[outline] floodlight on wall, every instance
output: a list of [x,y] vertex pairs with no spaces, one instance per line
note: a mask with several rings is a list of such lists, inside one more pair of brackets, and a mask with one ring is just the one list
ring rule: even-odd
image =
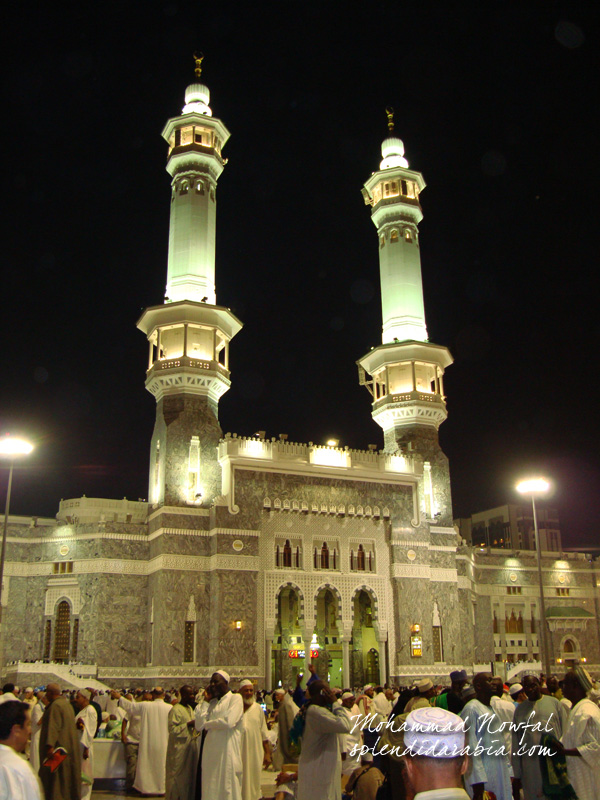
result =
[[240,620],[236,620],[234,623],[235,629],[237,630],[241,630],[242,628],[242,621]]
[[327,440],[326,444],[330,447],[336,447],[339,445],[339,441],[340,440],[331,438]]

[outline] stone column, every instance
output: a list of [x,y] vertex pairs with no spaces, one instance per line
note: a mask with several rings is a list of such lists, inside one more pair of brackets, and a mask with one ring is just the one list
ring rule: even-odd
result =
[[377,638],[380,656],[379,660],[380,674],[380,683],[383,687],[387,681],[387,660],[386,656],[387,642],[387,631],[380,631]]
[[305,651],[304,668],[304,675],[306,681],[310,677],[310,673],[308,668],[311,662],[310,656],[312,636],[313,634],[313,626],[308,627],[302,627],[302,631],[304,647]]
[[350,667],[349,648],[350,636],[344,635],[342,637],[343,673],[342,687],[350,687]]
[[271,669],[272,651],[272,637],[267,636],[265,640],[265,688],[268,692],[272,690],[272,673]]

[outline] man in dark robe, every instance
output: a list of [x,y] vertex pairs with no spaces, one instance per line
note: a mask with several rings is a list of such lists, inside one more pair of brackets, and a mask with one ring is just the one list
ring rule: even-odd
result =
[[[40,767],[39,774],[44,790],[46,800],[80,800],[81,792],[81,764],[79,738],[73,710],[68,700],[61,695],[60,686],[51,682],[47,687],[46,693],[49,703],[42,717],[39,746],[40,750]],[[44,763],[60,747],[68,753],[53,773]]]

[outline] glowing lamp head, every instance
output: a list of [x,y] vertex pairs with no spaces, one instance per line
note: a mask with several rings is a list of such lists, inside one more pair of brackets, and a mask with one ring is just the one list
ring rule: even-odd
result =
[[333,439],[328,439],[326,443],[328,447],[337,447],[339,443],[339,440],[335,439],[331,438]]
[[519,482],[516,487],[517,491],[522,494],[538,494],[547,492],[550,488],[550,484],[545,478],[536,478],[534,479],[529,479]]
[[8,436],[0,439],[0,456],[6,456],[11,457],[23,455],[27,455],[33,451],[33,445],[25,440]]

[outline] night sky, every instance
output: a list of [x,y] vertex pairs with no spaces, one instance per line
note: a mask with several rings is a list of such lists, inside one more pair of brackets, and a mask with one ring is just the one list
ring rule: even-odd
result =
[[423,173],[421,252],[429,340],[449,347],[456,361],[445,374],[449,418],[440,429],[441,444],[450,459],[455,517],[515,500],[514,482],[532,470],[552,477],[566,545],[600,545],[600,463],[598,425],[598,229],[599,223],[598,10],[574,3],[496,4],[493,11],[451,4],[369,2],[352,12],[348,3],[131,3],[15,5],[7,12],[9,41],[4,51],[4,166],[2,350],[0,429],[29,436],[37,450],[14,475],[12,513],[54,517],[60,498],[80,496],[146,498],[149,447],[156,402],[144,388],[148,344],[135,324],[145,306],[161,304],[166,280],[170,187],[165,167],[167,147],[160,135],[166,120],[181,113],[186,85],[194,81],[192,53],[202,51],[213,113],[232,131],[217,195],[217,299],[245,323],[231,346],[232,387],[219,404],[223,432],[288,434],[290,441],[321,443],[330,436],[355,449],[384,441],[370,414],[370,394],[358,385],[356,360],[382,341],[377,235],[359,190],[379,164],[388,104],[396,109],[396,134],[403,139],[410,167]]

